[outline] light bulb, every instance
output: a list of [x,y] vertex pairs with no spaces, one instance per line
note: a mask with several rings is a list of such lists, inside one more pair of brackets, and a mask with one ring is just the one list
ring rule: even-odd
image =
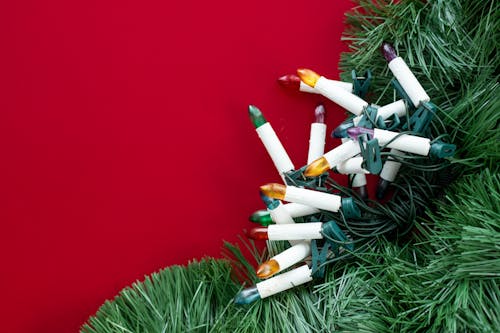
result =
[[300,87],[300,82],[301,82],[300,78],[296,75],[292,74],[287,74],[289,75],[280,76],[282,77],[278,78],[278,83],[282,86],[286,88],[288,88],[292,90],[299,91]]
[[309,69],[299,69],[298,68],[297,73],[300,79],[305,83],[311,87],[315,87],[316,83],[320,77],[320,75],[313,71]]
[[251,120],[256,129],[257,128],[258,128],[267,122],[262,113],[257,107],[253,105],[249,105],[248,109]]
[[331,169],[331,167],[325,157],[320,157],[307,166],[303,174],[307,177],[315,177],[319,176],[330,169]]
[[272,259],[270,260],[265,262],[258,267],[257,272],[257,276],[262,279],[267,278],[271,276],[280,271],[280,266],[279,264],[276,260]]
[[257,228],[252,228],[251,230],[246,232],[246,236],[249,238],[256,240],[267,240],[268,238],[268,228],[266,227],[255,227]]
[[390,43],[384,42],[381,47],[381,50],[383,55],[387,62],[391,62],[393,59],[397,58],[397,54],[396,51]]
[[269,183],[271,184],[267,184],[260,187],[261,192],[266,196],[280,200],[283,200],[285,196],[286,192],[286,186],[281,184],[275,183]]
[[260,295],[256,286],[254,286],[243,290],[235,296],[234,303],[240,305],[246,305],[252,303],[257,300],[261,299]]
[[374,131],[375,130],[362,127],[350,127],[352,128],[348,128],[346,131],[349,137],[355,140],[357,140],[358,136],[359,136],[363,134],[367,134],[371,137],[375,136],[374,135]]
[[320,123],[324,124],[325,123],[326,111],[325,106],[324,108],[323,104],[319,104],[315,109],[314,113],[315,117],[315,123]]
[[273,223],[272,219],[269,212],[265,210],[259,210],[255,212],[248,218],[251,222],[260,224],[263,226],[267,226]]

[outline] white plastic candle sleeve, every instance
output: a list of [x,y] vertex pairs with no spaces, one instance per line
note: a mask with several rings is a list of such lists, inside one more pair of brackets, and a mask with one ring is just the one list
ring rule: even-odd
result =
[[264,281],[260,282],[256,284],[257,289],[261,298],[265,298],[270,296],[292,288],[296,286],[301,285],[308,282],[312,280],[311,274],[312,272],[310,268],[306,265],[303,266],[273,277]]
[[[384,164],[382,169],[380,175],[381,178],[387,181],[392,182],[394,181],[401,166],[401,164],[390,157],[388,157],[388,158]],[[404,153],[396,149],[391,149],[389,153],[400,156],[404,156]]]
[[302,241],[289,248],[273,257],[271,259],[275,260],[279,265],[281,271],[286,269],[299,262],[303,260],[311,254],[311,247],[309,241]]
[[[402,117],[406,115],[406,104],[403,100],[399,100],[394,102],[378,108],[377,111],[377,119],[381,118],[379,119],[385,120],[394,114],[395,114],[399,117]],[[354,118],[353,117],[353,122],[354,126],[357,126],[362,117],[362,115],[361,115]]]
[[277,224],[290,224],[295,223],[291,215],[285,207],[280,200],[280,203],[276,208],[272,209],[267,209],[270,214],[271,219]]
[[311,125],[309,145],[307,164],[309,164],[324,154],[325,141],[326,135],[326,131],[327,127],[326,124],[320,123],[312,123]]
[[361,152],[359,145],[359,143],[353,140],[347,140],[345,142],[328,152],[323,155],[323,156],[328,162],[331,168],[336,167],[339,163],[357,155]]
[[292,186],[287,186],[284,201],[299,203],[325,210],[336,212],[340,209],[341,205],[341,197],[338,195],[331,194],[317,191],[300,188]]
[[386,147],[392,148],[406,152],[412,153],[424,156],[428,155],[431,147],[430,143],[430,139],[416,136],[412,135],[402,134],[395,132],[378,129],[374,129],[374,138],[378,139],[379,143],[381,146],[385,145],[397,136],[399,137],[390,143]]
[[401,57],[397,57],[389,62],[388,66],[391,71],[411,100],[415,107],[419,106],[421,102],[428,102],[430,98],[425,91],[413,73],[409,68],[405,62]]
[[324,96],[353,114],[358,115],[362,112],[364,107],[368,106],[368,103],[359,97],[333,84],[327,79],[321,76],[317,81],[314,88],[318,91]]
[[294,165],[269,122],[268,122],[255,129],[272,160],[274,164],[280,175],[284,178],[283,173],[287,172],[294,169]]
[[346,160],[336,165],[336,169],[338,173],[343,174],[366,174],[370,172],[363,168],[363,157],[359,156],[356,157],[353,157]]
[[317,239],[322,239],[323,237],[321,234],[322,226],[322,222],[313,222],[309,223],[302,223],[282,225],[273,224],[268,226],[267,232],[268,240],[276,241],[279,240],[294,240]]
[[360,174],[354,174],[353,176],[352,183],[352,187],[359,187],[366,186],[367,184],[367,180],[365,174],[358,173]]
[[[270,214],[271,219],[277,224],[294,224],[295,222],[290,214],[283,204],[279,200],[279,205],[273,209],[267,209]],[[296,244],[301,242],[296,240],[292,240],[288,242],[292,245]]]
[[301,217],[318,213],[320,212],[319,209],[309,206],[297,203],[286,203],[288,204],[284,204],[284,206],[291,216],[292,218]]
[[304,81],[300,81],[299,90],[299,91],[304,92],[310,93],[319,94],[319,93],[315,88],[311,87],[303,82]]

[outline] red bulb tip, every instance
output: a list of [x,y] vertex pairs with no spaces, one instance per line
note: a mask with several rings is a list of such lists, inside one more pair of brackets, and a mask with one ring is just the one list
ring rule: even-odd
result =
[[248,238],[256,240],[267,240],[268,238],[267,228],[265,227],[255,227],[257,228],[253,228],[249,231],[245,230],[245,233]]
[[293,74],[287,74],[278,78],[278,83],[282,86],[286,88],[296,90],[298,91],[300,87],[300,79],[297,75]]

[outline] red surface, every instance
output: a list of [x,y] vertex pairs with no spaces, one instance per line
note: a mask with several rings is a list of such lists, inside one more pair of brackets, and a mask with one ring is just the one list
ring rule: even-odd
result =
[[[182,264],[205,255],[219,256],[223,240],[235,241],[244,228],[249,228],[248,215],[262,206],[258,194],[258,185],[280,180],[248,120],[247,104],[258,105],[273,125],[296,165],[301,167],[306,161],[309,129],[314,107],[321,97],[284,91],[276,82],[277,78],[300,67],[309,67],[331,78],[338,78],[337,66],[340,52],[346,48],[340,41],[344,13],[352,4],[348,1],[176,1],[11,1],[0,2],[0,145],[1,153],[0,174],[1,332],[74,332],[106,300],[138,278],[171,264]],[[342,120],[341,112],[327,102],[329,129]],[[329,138],[328,147],[338,144]]]

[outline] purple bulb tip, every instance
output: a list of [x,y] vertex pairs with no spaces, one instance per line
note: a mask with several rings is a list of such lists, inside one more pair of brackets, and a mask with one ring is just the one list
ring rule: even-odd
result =
[[387,61],[388,62],[390,62],[397,57],[396,51],[392,45],[386,42],[385,41],[382,45],[381,50],[383,54],[383,55]]
[[351,127],[353,128],[348,128],[347,131],[348,136],[352,139],[357,139],[357,137],[363,134],[367,134],[372,137],[373,137],[374,133],[374,131],[375,130],[362,127]]
[[326,110],[323,104],[319,104],[315,109],[314,113],[315,117],[315,123],[325,123]]

